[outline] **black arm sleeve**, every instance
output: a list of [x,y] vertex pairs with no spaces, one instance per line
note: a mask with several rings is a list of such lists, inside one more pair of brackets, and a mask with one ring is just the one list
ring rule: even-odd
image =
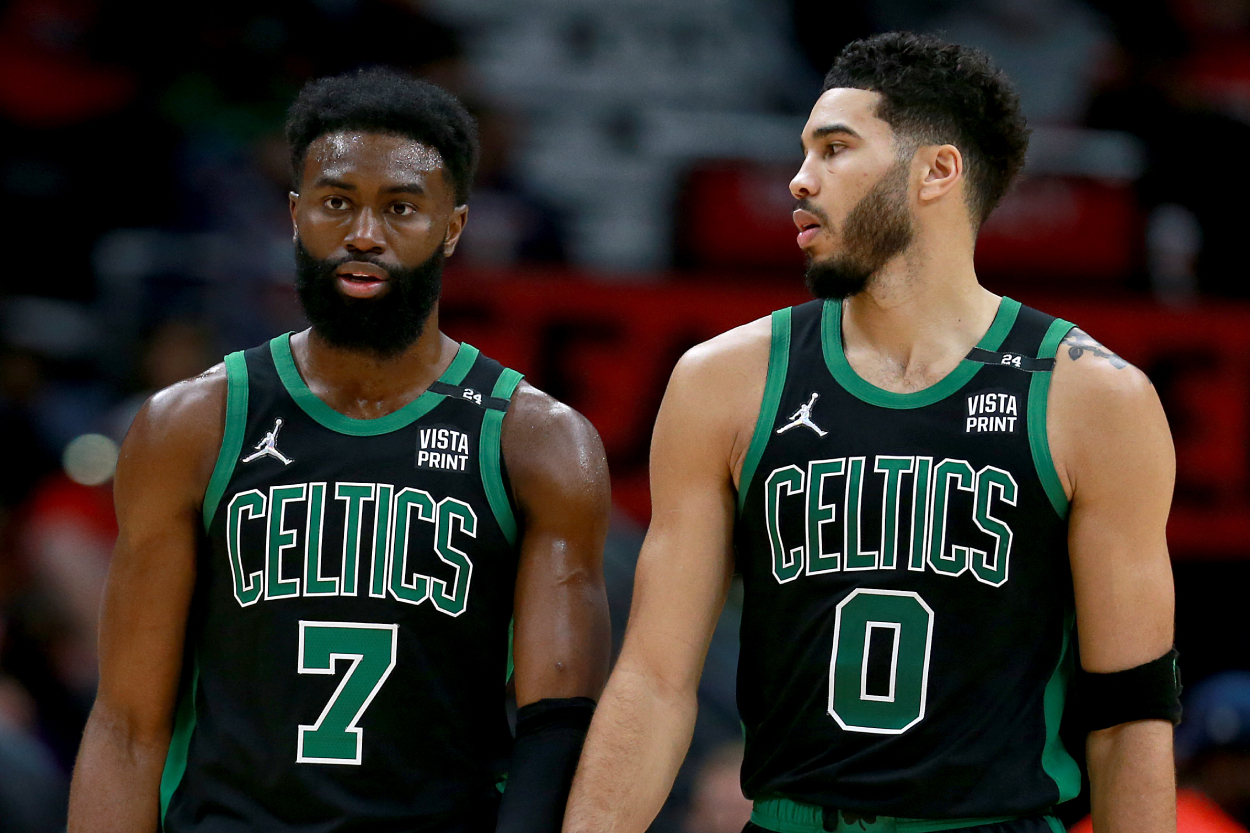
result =
[[1076,691],[1081,702],[1087,731],[1095,731],[1132,721],[1151,719],[1167,720],[1176,726],[1181,717],[1180,691],[1181,684],[1176,652],[1175,648],[1157,659],[1123,671],[1108,673],[1093,673],[1082,670],[1078,671]]
[[507,785],[501,803],[496,833],[559,833],[571,782],[595,705],[590,698],[578,697],[559,699],[543,699],[519,708],[517,715],[517,728]]

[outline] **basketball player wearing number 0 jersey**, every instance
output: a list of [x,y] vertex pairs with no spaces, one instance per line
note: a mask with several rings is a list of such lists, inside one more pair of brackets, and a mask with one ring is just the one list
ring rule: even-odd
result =
[[[972,830],[987,833],[1060,831],[1052,808],[1080,789],[1079,766],[1057,736],[1074,674],[1084,675],[1109,719],[1091,722],[1086,753],[1098,830],[1174,831],[1171,735],[1173,597],[1164,531],[1173,480],[1171,440],[1158,400],[1146,377],[1071,325],[981,287],[972,265],[976,232],[1022,165],[1028,137],[1014,92],[983,54],[929,37],[893,32],[847,46],[831,71],[802,133],[803,160],[790,186],[814,300],[732,330],[690,351],[675,368],[656,426],[652,451],[653,517],[640,558],[626,642],[590,731],[566,813],[564,833],[641,833],[662,803],[691,736],[700,666],[735,568],[744,585],[738,701],[745,730],[744,791],[755,804],[749,829],[788,833]],[[1102,695],[1123,676],[1157,681],[1120,702]]]

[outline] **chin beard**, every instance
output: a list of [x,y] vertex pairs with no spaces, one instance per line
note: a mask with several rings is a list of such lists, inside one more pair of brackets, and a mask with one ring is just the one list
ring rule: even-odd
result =
[[843,252],[827,260],[819,261],[809,258],[805,278],[808,289],[816,298],[842,300],[864,291],[881,268],[909,246],[915,236],[907,201],[907,180],[910,163],[899,160],[848,213],[843,226]]
[[[383,358],[393,358],[415,343],[421,333],[440,295],[442,270],[445,257],[440,246],[426,261],[410,269],[387,267],[366,254],[325,260],[315,258],[297,238],[295,246],[296,288],[299,301],[316,335],[330,345],[347,351],[371,353]],[[390,278],[389,289],[381,297],[366,299],[344,297],[337,289],[335,271],[348,261],[369,262],[384,269]]]
[[861,293],[867,286],[876,268],[846,257],[840,257],[827,261],[817,261],[809,259],[804,277],[807,288],[815,298],[826,300],[842,300]]

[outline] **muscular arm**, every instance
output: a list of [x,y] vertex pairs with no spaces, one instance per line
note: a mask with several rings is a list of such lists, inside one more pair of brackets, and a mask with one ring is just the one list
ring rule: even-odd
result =
[[610,489],[604,452],[597,433],[584,417],[526,384],[516,394],[504,422],[502,446],[520,516],[521,540],[514,606],[514,677],[518,707],[517,728],[508,781],[496,826],[497,833],[556,833],[559,829],[568,792],[594,699],[598,699],[608,672],[610,633],[601,559],[610,509]]
[[[1165,531],[1174,480],[1174,455],[1168,427],[1156,393],[1144,375],[1076,329],[1061,344],[1050,397],[1049,436],[1058,472],[1070,496],[1069,545],[1077,608],[1077,623],[1082,664],[1087,671],[1102,673],[1125,670],[1162,656],[1173,643],[1174,594]],[[1092,732],[1087,739],[1093,818],[1097,833],[1151,833],[1175,830],[1175,794],[1171,724],[1160,720],[1142,720]]]
[[504,423],[502,439],[503,452],[520,514],[521,548],[514,607],[514,661],[517,704],[521,707],[545,698],[598,697],[606,680],[610,653],[610,632],[601,561],[610,508],[610,487],[604,451],[596,431],[583,416],[526,384],[518,390]]
[[196,531],[201,503],[221,436],[225,405],[225,373],[219,366],[193,381],[181,383],[154,396],[139,413],[122,447],[114,484],[119,533],[105,587],[100,626],[100,679],[97,698],[84,731],[71,788],[68,830],[74,833],[105,831],[132,833],[158,830],[159,784],[168,747],[181,664],[187,613],[195,580]]
[[652,519],[638,562],[630,619],[623,649],[591,726],[566,813],[566,833],[597,831],[644,831],[661,807],[690,743],[697,707],[697,686],[709,643],[733,573],[732,536],[735,494],[732,477],[736,457],[748,441],[762,392],[767,360],[767,322],[745,333],[738,331],[686,354],[675,370],[655,425],[651,456]]

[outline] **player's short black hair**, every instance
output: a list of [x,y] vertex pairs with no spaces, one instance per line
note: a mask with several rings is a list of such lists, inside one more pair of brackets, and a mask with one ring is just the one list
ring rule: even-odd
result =
[[822,93],[835,88],[856,88],[877,92],[882,98],[876,114],[904,141],[919,144],[952,144],[961,151],[970,185],[969,202],[978,223],[983,222],[1002,198],[1024,165],[1029,135],[1017,95],[1007,78],[981,50],[946,42],[934,36],[904,32],[890,32],[851,42],[842,50],[823,82]]
[[288,110],[285,134],[289,146],[293,180],[298,190],[308,146],[325,134],[346,130],[362,130],[406,137],[439,151],[459,205],[466,204],[478,162],[479,144],[476,121],[454,95],[435,84],[382,67],[372,67],[307,82]]

